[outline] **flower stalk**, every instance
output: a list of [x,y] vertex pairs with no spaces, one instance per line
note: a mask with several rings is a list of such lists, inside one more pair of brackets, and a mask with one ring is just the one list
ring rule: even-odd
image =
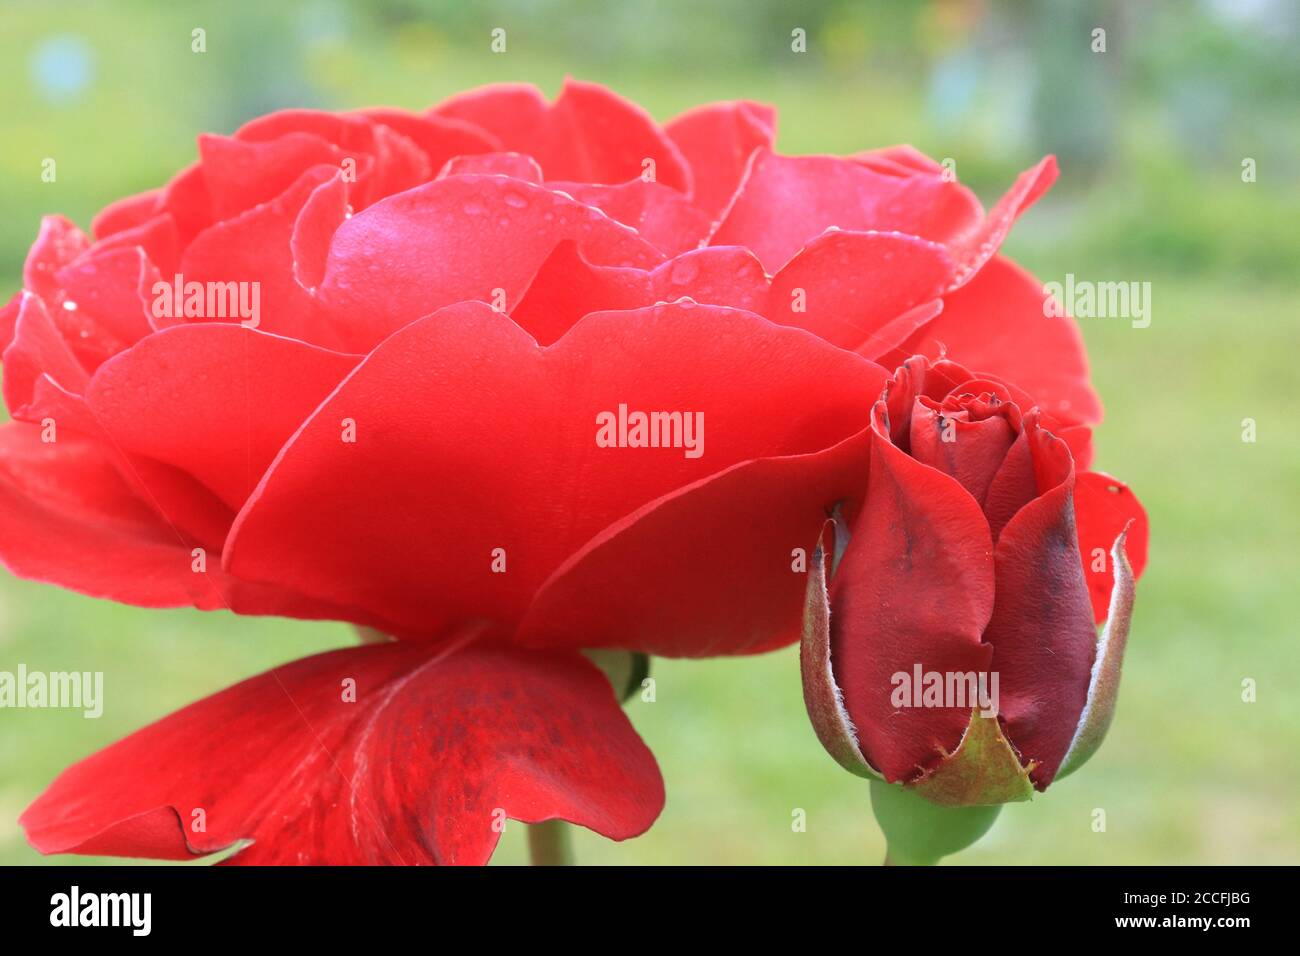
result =
[[892,785],[874,777],[870,782],[873,813],[886,838],[887,848],[884,865],[908,865],[917,866],[936,865],[943,857],[959,851],[973,844],[991,828],[1001,809],[1001,805],[954,807],[940,806],[897,783]]
[[528,835],[530,861],[532,866],[571,866],[575,864],[569,823],[562,820],[554,819],[528,825]]

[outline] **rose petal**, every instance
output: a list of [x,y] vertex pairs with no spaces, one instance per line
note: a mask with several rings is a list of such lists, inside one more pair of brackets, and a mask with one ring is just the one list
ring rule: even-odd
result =
[[88,386],[85,399],[118,448],[177,466],[201,481],[236,511],[243,504],[279,450],[317,406],[362,358],[330,351],[301,342],[223,322],[182,325],[154,334],[101,366]]
[[688,297],[699,303],[723,305],[760,313],[767,302],[769,282],[761,266],[748,251],[737,247],[710,247],[685,253],[651,270],[591,265],[571,240],[559,243],[537,272],[517,307],[510,311],[514,320],[545,346],[557,340],[583,316],[596,311],[633,309]]
[[440,118],[450,118],[471,123],[495,137],[503,149],[529,154],[530,148],[541,141],[550,106],[538,87],[524,83],[498,83],[483,86],[461,93],[449,98],[430,110],[430,114]]
[[3,354],[3,398],[12,415],[18,415],[31,398],[36,380],[47,373],[62,385],[75,393],[81,393],[88,379],[86,372],[53,322],[41,299],[34,294],[24,293],[21,297],[12,339]]
[[351,185],[340,171],[312,189],[293,222],[289,243],[293,277],[303,291],[313,295],[323,279],[330,245],[336,230],[351,214]]
[[942,312],[944,302],[940,299],[934,299],[915,306],[887,321],[876,330],[869,339],[853,350],[866,357],[873,357],[878,363],[888,367],[897,363],[884,358],[897,352],[900,359],[908,353],[900,353],[895,345],[905,340],[930,322]]
[[987,491],[1017,436],[1018,414],[1012,422],[1007,413],[1013,406],[999,405],[996,413],[978,417],[965,412],[937,409],[919,399],[911,417],[909,449],[913,458],[956,479],[977,502],[983,503]]
[[676,145],[691,169],[694,181],[693,202],[707,219],[715,222],[727,208],[743,178],[751,155],[759,148],[770,148],[774,145],[776,114],[774,107],[749,101],[733,101],[707,104],[687,111],[667,123],[664,130]]
[[[246,506],[228,544],[229,567],[238,575],[371,608],[425,633],[472,617],[516,618],[559,564],[612,523],[653,500],[743,461],[822,450],[860,429],[879,369],[864,360],[745,312],[686,303],[588,316],[553,346],[543,350],[508,318],[479,303],[466,303],[417,321],[392,336],[364,360],[284,449]],[[686,447],[616,448],[597,446],[598,415],[615,414],[621,404],[632,410],[703,414],[708,437],[697,458]],[[355,423],[355,443],[343,440],[348,421]],[[365,507],[356,507],[357,488],[366,488]]]
[[547,182],[548,188],[568,193],[580,202],[599,208],[612,218],[633,228],[648,242],[666,256],[675,256],[700,246],[710,231],[710,220],[693,206],[689,198],[664,184],[636,179],[619,185],[598,185],[558,181]]
[[161,270],[170,273],[175,267],[181,253],[180,236],[174,219],[170,212],[161,212],[137,226],[119,231],[97,242],[94,249],[97,254],[113,250],[133,250],[137,248],[144,253],[149,260]]
[[1037,788],[1044,789],[1051,782],[1070,743],[1085,700],[1096,646],[1096,633],[1079,556],[1072,499],[1076,473],[1066,444],[1037,425],[1033,416],[1026,416],[1025,427],[1039,495],[1019,510],[1000,532],[995,549],[997,597],[985,638],[994,650],[991,669],[1000,675],[1000,717],[1008,740],[1016,747]]
[[507,310],[516,303],[557,242],[575,239],[587,260],[596,264],[647,267],[662,262],[662,256],[633,231],[595,209],[532,184],[496,176],[459,176],[434,181],[384,200],[346,221],[335,232],[319,296],[332,312],[340,335],[350,351],[368,351],[387,335],[411,321],[452,303],[473,299],[491,303],[503,293]]
[[877,407],[866,498],[831,586],[831,663],[849,715],[857,729],[862,753],[889,782],[913,780],[959,747],[970,720],[970,706],[912,706],[913,696],[907,695],[908,706],[898,707],[892,699],[896,692],[920,693],[923,687],[914,687],[917,668],[923,673],[981,673],[987,671],[991,651],[981,640],[994,606],[994,579],[989,530],[977,503],[954,479],[913,459],[889,440],[883,400]]
[[1147,561],[1149,530],[1147,515],[1140,502],[1126,484],[1105,473],[1081,471],[1077,476],[1074,499],[1080,554],[1087,583],[1096,623],[1106,620],[1115,586],[1112,562],[1107,558],[1116,539],[1127,528],[1125,549],[1134,579],[1140,578]]
[[58,272],[57,280],[66,297],[64,308],[71,302],[76,310],[123,345],[131,344],[153,331],[149,319],[149,305],[142,293],[142,286],[147,288],[156,277],[156,271],[141,248],[107,249],[98,246],[91,254],[83,256]]
[[0,352],[11,343],[25,293],[19,291],[0,309]]
[[[773,279],[770,302],[765,314],[775,322],[802,327],[842,347],[856,349],[875,337],[889,321],[941,294],[953,265],[942,245],[900,234],[847,232],[835,230],[813,238]],[[907,337],[901,333],[893,344],[872,350],[878,355]]]
[[161,519],[124,481],[109,455],[96,443],[60,430],[56,442],[42,442],[42,427],[12,422],[0,427],[0,560],[9,571],[22,578],[55,584],[81,593],[144,607],[192,606],[207,610],[229,608],[245,614],[280,614],[311,618],[343,618],[339,608],[230,578],[220,570],[220,549],[206,554],[206,572],[195,572],[196,548],[204,544]]
[[1048,317],[1043,310],[1047,295],[1032,275],[1005,258],[995,257],[965,287],[944,297],[944,311],[902,347],[907,351],[930,356],[945,354],[967,366],[1015,384],[1033,397],[1035,403],[1065,424],[1093,424],[1101,419],[1101,403],[1090,384],[1086,352],[1077,324],[1070,317]]
[[[664,657],[690,657],[759,653],[797,640],[811,547],[829,509],[841,501],[859,502],[865,488],[867,437],[865,431],[833,447],[809,454],[747,462],[658,499],[604,530],[562,565],[542,587],[519,628],[519,639],[532,646],[625,647]],[[879,384],[867,384],[862,393],[878,393]],[[883,368],[872,375],[883,380]]]
[[954,242],[977,230],[981,215],[978,201],[965,187],[937,176],[919,175],[907,178],[879,173],[855,162],[831,156],[781,156],[764,149],[754,153],[748,175],[709,244],[739,244],[751,248],[769,271],[777,271],[804,246],[831,226],[853,231],[895,231],[942,243]]
[[134,494],[138,502],[150,508],[162,525],[218,554],[234,517],[234,512],[194,478],[174,467],[120,448],[82,397],[64,388],[46,373],[35,379],[31,400],[13,413],[16,419],[50,429],[50,441],[61,441],[70,434],[97,446],[104,460],[116,468],[121,482]]
[[1026,505],[1039,495],[1039,488],[1034,465],[1034,460],[1030,447],[1033,436],[1022,430],[1010,447],[989,484],[982,500],[982,505],[995,543],[1008,522]]
[[426,155],[429,170],[436,172],[455,157],[494,152],[500,149],[500,141],[484,129],[468,122],[426,114],[415,114],[393,108],[374,108],[361,111],[362,116],[391,128],[418,146]]
[[972,279],[998,251],[1017,218],[1047,192],[1058,176],[1058,167],[1054,156],[1047,156],[1032,168],[1022,173],[989,213],[975,232],[954,243],[953,253],[958,266],[950,284],[950,289],[957,289]]
[[[304,135],[323,140],[334,147],[341,159],[351,159],[355,164],[355,201],[358,210],[383,197],[411,187],[430,178],[436,168],[422,148],[396,128],[397,120],[392,124],[374,121],[363,112],[342,114],[319,110],[293,109],[280,111],[251,120],[236,132],[235,139],[246,142],[271,144],[295,139]],[[315,162],[331,163],[329,159],[314,160],[305,156],[298,168],[303,169]],[[423,117],[410,116],[412,123],[423,125]],[[479,137],[474,140],[475,149],[483,140]]]
[[[328,166],[315,166],[302,173],[292,186],[274,199],[217,224],[200,233],[187,249],[180,264],[180,275],[185,284],[194,283],[226,289],[231,282],[240,307],[248,306],[249,316],[232,307],[232,295],[224,291],[220,303],[227,314],[190,317],[202,321],[256,322],[259,329],[332,347],[336,345],[335,332],[315,298],[306,291],[295,277],[293,239],[300,214],[317,189],[337,175],[337,170]],[[252,316],[253,294],[257,295],[257,314]],[[315,228],[329,229],[324,222]]]
[[307,168],[320,165],[338,169],[346,154],[321,136],[298,132],[291,132],[264,142],[251,142],[236,138],[206,134],[199,137],[201,166],[217,220],[229,219],[255,206],[273,201],[295,183]]
[[440,169],[437,178],[442,178],[455,175],[494,175],[505,176],[541,185],[543,178],[542,171],[533,158],[523,154],[511,152],[494,152],[450,158]]
[[523,84],[504,84],[486,87],[453,97],[435,108],[435,114],[471,121],[496,135],[507,150],[535,156],[547,179],[609,184],[621,183],[642,176],[648,159],[654,163],[655,181],[689,194],[691,183],[690,171],[676,146],[644,110],[601,85],[566,79],[557,99],[549,106],[536,88]]
[[663,784],[653,758],[621,710],[604,676],[577,654],[527,652],[472,646],[434,657],[420,646],[388,643],[343,649],[292,662],[188,706],[67,769],[19,818],[32,845],[42,851],[185,859],[250,841],[230,862],[241,864],[486,864],[507,817],[528,822],[564,818],[620,841],[648,829],[663,805]]
[[849,158],[853,161],[879,172],[906,177],[917,174],[942,175],[944,166],[907,143],[852,154]]
[[162,190],[159,200],[159,211],[169,214],[176,225],[179,243],[183,247],[200,231],[212,223],[214,219],[213,199],[208,190],[206,174],[202,162],[194,164],[178,173]]
[[0,426],[0,554],[9,570],[22,577],[54,583],[96,596],[147,606],[199,605],[214,598],[202,576],[192,572],[190,548],[128,489],[96,444],[64,434],[53,444],[40,441],[41,427],[17,423]]
[[55,300],[59,291],[55,274],[89,247],[90,241],[70,220],[63,216],[51,215],[42,218],[38,235],[27,255],[23,270],[23,288],[46,299]]
[[139,226],[156,215],[162,194],[162,189],[155,189],[118,199],[104,207],[93,219],[91,225],[91,233],[96,240],[101,240],[116,233]]

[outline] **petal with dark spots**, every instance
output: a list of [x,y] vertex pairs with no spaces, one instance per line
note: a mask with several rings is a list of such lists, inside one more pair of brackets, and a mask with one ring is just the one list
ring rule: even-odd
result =
[[602,673],[575,653],[540,653],[470,645],[435,655],[419,645],[381,643],[333,651],[279,666],[169,715],[65,770],[19,818],[30,843],[42,852],[187,859],[247,842],[228,864],[486,864],[507,818],[528,822],[565,819],[621,841],[648,829],[664,803],[663,783],[653,757],[627,720]]

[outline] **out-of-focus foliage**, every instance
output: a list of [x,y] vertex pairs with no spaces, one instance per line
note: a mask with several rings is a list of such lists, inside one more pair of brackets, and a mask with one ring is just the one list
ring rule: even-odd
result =
[[[7,216],[0,228],[0,275],[15,274],[39,213],[55,206],[83,220],[101,203],[123,192],[154,185],[191,155],[197,130],[229,131],[250,116],[285,105],[358,106],[381,100],[415,108],[473,83],[502,79],[533,79],[552,92],[565,74],[599,78],[633,94],[662,116],[708,95],[766,97],[783,106],[781,147],[792,151],[845,150],[906,139],[938,156],[956,158],[959,176],[987,194],[1044,151],[1057,152],[1065,175],[1050,200],[1067,219],[1053,222],[1052,237],[1107,264],[1287,276],[1300,252],[1300,109],[1299,7],[1285,0],[1157,0],[1080,4],[1065,0],[940,0],[924,3],[848,0],[607,3],[602,0],[404,0],[186,3],[10,0],[1,10],[3,149],[0,164]],[[47,155],[61,163],[58,188],[32,188]],[[507,53],[490,52],[490,30],[506,30]],[[206,30],[207,53],[191,53],[191,30]],[[1241,162],[1255,159],[1259,181],[1242,184]],[[790,51],[795,29],[806,31],[808,53]],[[1105,29],[1106,52],[1093,52],[1092,30]]]

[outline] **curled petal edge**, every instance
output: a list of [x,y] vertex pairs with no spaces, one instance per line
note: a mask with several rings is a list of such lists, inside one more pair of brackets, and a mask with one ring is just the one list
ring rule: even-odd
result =
[[856,729],[844,706],[842,693],[835,681],[830,660],[830,604],[825,571],[826,557],[823,544],[828,526],[839,538],[837,522],[832,519],[825,523],[809,565],[800,653],[803,694],[806,708],[817,737],[829,754],[846,770],[864,778],[881,778],[881,774],[867,762],[859,747]]
[[1135,595],[1135,579],[1125,548],[1127,533],[1134,523],[1132,518],[1116,538],[1111,550],[1115,579],[1111,594],[1107,619],[1098,643],[1086,700],[1076,731],[1056,776],[1058,780],[1080,768],[1099,748],[1107,733],[1114,716]]

